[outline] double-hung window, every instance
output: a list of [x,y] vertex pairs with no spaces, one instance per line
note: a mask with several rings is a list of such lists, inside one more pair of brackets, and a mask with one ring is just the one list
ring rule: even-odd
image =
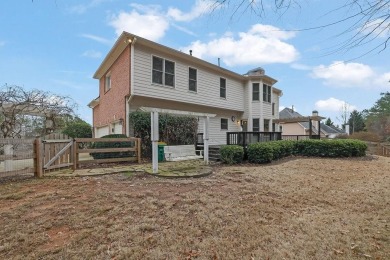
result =
[[220,96],[221,98],[225,98],[226,100],[226,79],[224,78],[220,78]]
[[197,69],[196,69],[189,67],[189,90],[195,92],[197,92]]
[[271,86],[264,84],[263,85],[263,101],[267,102],[271,102]]
[[224,118],[221,118],[221,130],[228,130],[228,119]]
[[154,83],[169,86],[174,87],[175,79],[175,63],[171,61],[161,58],[154,56],[153,55],[152,64],[152,83]]
[[255,101],[260,101],[260,84],[258,83],[253,83],[252,86],[252,100]]
[[252,123],[253,121],[253,132],[259,132],[260,130],[260,119],[258,118],[253,118]]

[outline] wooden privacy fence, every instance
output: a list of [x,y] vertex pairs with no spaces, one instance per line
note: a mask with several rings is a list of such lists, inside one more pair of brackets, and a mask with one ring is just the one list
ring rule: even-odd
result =
[[[127,162],[131,161],[141,163],[141,139],[137,138],[78,138],[74,139],[62,134],[51,134],[42,138],[30,139],[0,139],[0,176],[6,176],[32,173],[37,177],[42,177],[45,173],[67,168],[71,168],[75,170],[82,164],[92,164],[118,162]],[[106,158],[100,159],[99,154]],[[109,143],[109,145],[97,145]]]

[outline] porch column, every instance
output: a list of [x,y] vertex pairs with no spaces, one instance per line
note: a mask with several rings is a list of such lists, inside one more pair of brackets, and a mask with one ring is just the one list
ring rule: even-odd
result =
[[204,132],[203,136],[204,142],[204,163],[207,165],[209,162],[209,116],[206,116],[204,120]]
[[152,151],[152,163],[153,173],[158,173],[158,150],[159,130],[159,123],[158,112],[154,111],[152,111],[151,114],[151,131]]

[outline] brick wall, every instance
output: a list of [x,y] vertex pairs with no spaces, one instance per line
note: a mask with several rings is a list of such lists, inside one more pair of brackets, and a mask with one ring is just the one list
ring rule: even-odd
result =
[[[130,47],[128,46],[121,54],[105,74],[110,73],[111,77],[111,89],[105,92],[105,76],[99,79],[99,91],[100,99],[99,104],[93,110],[93,126],[98,127],[107,125],[119,120],[120,118],[124,119],[123,123],[123,127],[126,125],[126,113],[125,102],[126,98],[130,93]],[[123,133],[125,132],[123,128]]]

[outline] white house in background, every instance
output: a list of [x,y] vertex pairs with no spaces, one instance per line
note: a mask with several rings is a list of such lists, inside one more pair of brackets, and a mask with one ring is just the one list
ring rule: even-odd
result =
[[[282,95],[282,91],[274,86],[277,80],[265,74],[264,69],[260,68],[253,69],[242,75],[195,57],[190,54],[184,53],[129,33],[123,32],[105,58],[95,73],[94,78],[99,80],[99,97],[91,101],[89,105],[93,110],[93,121],[94,137],[100,137],[107,134],[120,133],[128,135],[132,134],[132,127],[129,123],[128,116],[130,112],[135,111],[143,107],[149,107],[203,113],[216,114],[216,117],[210,118],[210,145],[226,144],[226,133],[242,131],[278,131],[280,127],[272,121],[279,117],[279,99]],[[198,133],[203,133],[203,121],[200,117]]]

